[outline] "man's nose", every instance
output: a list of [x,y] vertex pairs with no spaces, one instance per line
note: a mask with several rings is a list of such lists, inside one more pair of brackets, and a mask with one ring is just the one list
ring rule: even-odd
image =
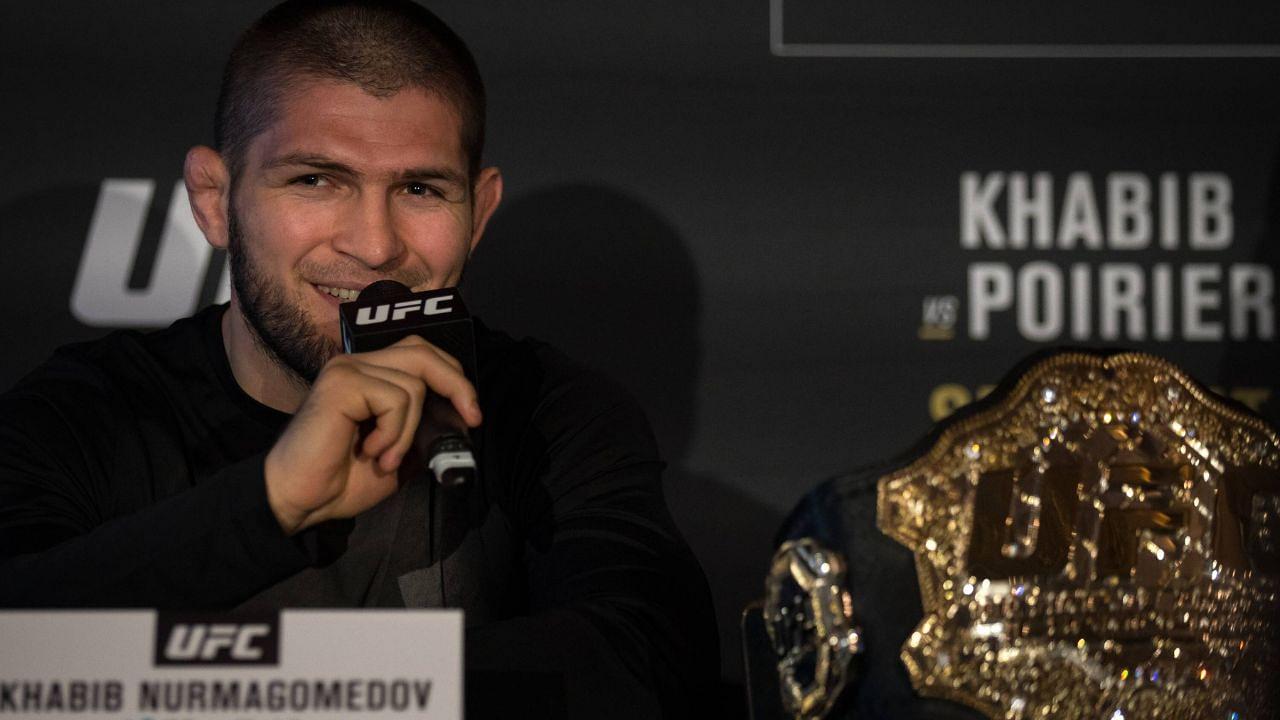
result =
[[397,235],[390,200],[379,193],[363,193],[359,199],[354,218],[345,232],[340,233],[333,247],[339,252],[351,256],[370,268],[379,268],[393,263],[402,256],[407,248]]

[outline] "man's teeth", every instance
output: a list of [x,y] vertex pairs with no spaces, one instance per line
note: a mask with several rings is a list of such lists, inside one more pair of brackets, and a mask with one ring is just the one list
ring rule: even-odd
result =
[[354,300],[359,295],[359,291],[342,288],[336,288],[317,284],[316,287],[321,291],[343,300]]

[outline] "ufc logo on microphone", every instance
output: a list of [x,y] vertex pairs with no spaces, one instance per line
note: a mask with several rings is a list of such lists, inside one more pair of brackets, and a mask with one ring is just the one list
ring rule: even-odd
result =
[[394,321],[403,320],[411,314],[419,314],[429,316],[447,314],[454,310],[449,304],[453,299],[453,295],[446,295],[428,298],[424,300],[420,298],[372,306],[360,307],[357,312],[355,323],[359,325],[367,325],[385,322],[389,320]]
[[277,617],[251,619],[210,616],[174,616],[160,615],[157,622],[155,665],[277,665],[279,657],[279,626]]

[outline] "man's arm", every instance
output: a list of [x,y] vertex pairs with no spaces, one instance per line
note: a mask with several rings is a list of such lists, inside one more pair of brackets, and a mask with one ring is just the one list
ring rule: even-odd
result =
[[305,567],[308,559],[300,545],[287,538],[267,507],[260,454],[228,467],[185,491],[162,498],[135,433],[138,423],[90,376],[62,386],[76,397],[75,409],[59,408],[38,389],[19,390],[0,399],[0,607],[114,607],[147,606],[205,608],[221,606]]
[[474,425],[480,420],[473,389],[455,362],[416,337],[377,352],[337,357],[325,367],[302,406],[270,451],[229,465],[204,478],[193,478],[180,440],[164,426],[163,408],[134,409],[114,385],[86,366],[68,366],[50,382],[29,384],[0,398],[0,606],[146,606],[208,608],[229,607],[312,563],[313,532],[289,537],[330,520],[351,518],[394,492],[398,467],[413,440],[427,391],[451,398],[462,417]]

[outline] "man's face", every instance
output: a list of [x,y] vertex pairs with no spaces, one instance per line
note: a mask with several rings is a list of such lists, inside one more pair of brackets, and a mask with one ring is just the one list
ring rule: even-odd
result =
[[456,285],[479,232],[458,118],[447,100],[413,87],[381,99],[366,93],[357,85],[335,81],[312,81],[285,95],[276,123],[252,140],[232,194],[228,216],[233,283],[239,307],[267,348],[302,378],[310,381],[339,346],[338,305],[378,279],[394,279],[418,291]]

